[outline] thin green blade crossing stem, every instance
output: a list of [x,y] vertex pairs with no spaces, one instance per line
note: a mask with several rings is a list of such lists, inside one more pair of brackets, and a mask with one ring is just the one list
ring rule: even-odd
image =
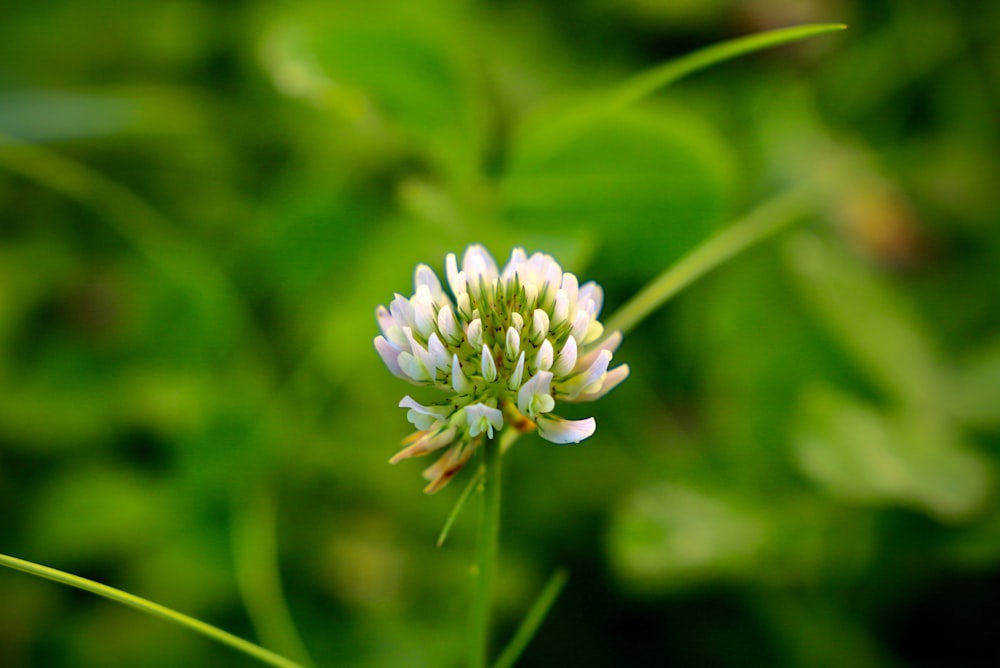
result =
[[0,553],[0,565],[95,594],[181,626],[210,638],[269,665],[281,668],[304,668],[297,663],[257,645],[211,625],[142,598],[97,582],[55,569]]
[[569,574],[565,569],[558,569],[550,578],[531,607],[513,636],[494,664],[492,668],[512,668],[532,639],[568,582]]
[[604,326],[607,332],[619,331],[626,333],[679,292],[699,278],[754,245],[770,237],[807,214],[814,196],[810,189],[804,186],[778,196],[755,209],[741,219],[717,233],[663,272],[635,295],[608,319]]

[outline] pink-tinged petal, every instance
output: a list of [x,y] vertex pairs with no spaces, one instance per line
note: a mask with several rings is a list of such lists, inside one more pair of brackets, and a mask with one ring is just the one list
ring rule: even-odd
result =
[[564,381],[556,383],[555,388],[561,400],[572,400],[589,388],[594,383],[606,372],[612,357],[611,351],[602,350],[598,355],[594,362],[586,371],[577,374]]
[[620,331],[616,331],[611,334],[595,348],[587,351],[587,353],[579,358],[576,366],[580,370],[590,367],[597,358],[601,351],[605,350],[614,353],[620,345],[622,341],[622,335]]
[[409,299],[397,293],[389,306],[390,313],[393,319],[401,327],[411,327],[415,324],[414,319],[413,307]]
[[592,300],[592,304],[589,305],[590,312],[595,318],[599,316],[602,309],[604,297],[602,288],[596,282],[590,281],[580,287],[579,298],[579,303],[583,303]]
[[401,353],[401,351],[382,336],[377,336],[374,341],[375,348],[392,374],[402,379],[413,382],[413,379],[406,374],[399,365],[398,358]]
[[572,372],[577,364],[578,349],[576,339],[571,334],[568,338],[552,367],[553,374],[558,378],[564,377]]
[[568,402],[589,402],[601,398],[623,382],[628,377],[630,370],[628,364],[623,364],[607,372],[604,377],[598,390],[591,392],[584,392],[572,399],[564,399]]
[[545,439],[553,443],[560,444],[578,443],[590,437],[596,431],[596,422],[594,418],[589,418],[582,420],[568,420],[555,416],[539,416],[535,421],[539,434]]
[[400,345],[405,345],[406,340],[399,325],[392,317],[388,309],[383,306],[379,306],[376,310],[376,317],[380,330],[387,340]]

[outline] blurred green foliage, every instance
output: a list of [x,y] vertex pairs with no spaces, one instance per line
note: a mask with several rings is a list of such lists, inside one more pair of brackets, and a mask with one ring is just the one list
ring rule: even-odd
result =
[[[970,2],[665,0],[346,2],[235,3],[49,1],[0,8],[0,547],[4,552],[97,579],[214,623],[291,656],[339,666],[460,666],[475,514],[466,512],[443,549],[433,542],[464,482],[424,498],[416,466],[385,464],[409,428],[395,402],[407,391],[372,351],[374,306],[408,290],[417,261],[442,269],[444,254],[478,240],[503,258],[513,244],[552,253],[571,271],[604,284],[608,315],[658,272],[730,220],[775,192],[837,170],[805,226],[736,260],[680,296],[627,337],[619,355],[634,369],[628,382],[597,405],[598,432],[589,442],[561,448],[525,437],[508,456],[499,598],[500,636],[509,633],[555,566],[568,566],[572,580],[520,665],[986,666],[1000,661],[992,620],[1000,578],[1000,200],[1000,4]],[[0,661],[4,666],[249,665],[249,659],[124,608],[12,572],[0,574]],[[849,31],[762,53],[703,72],[574,134],[561,130],[630,75],[724,38],[807,21],[847,21]]]

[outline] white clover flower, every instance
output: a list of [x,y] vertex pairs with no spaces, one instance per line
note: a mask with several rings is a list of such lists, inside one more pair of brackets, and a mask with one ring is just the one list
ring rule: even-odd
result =
[[449,394],[442,402],[425,407],[407,395],[399,404],[417,430],[403,441],[405,447],[389,461],[394,462],[444,449],[444,454],[424,472],[428,494],[439,490],[465,465],[485,436],[491,438],[507,424],[521,431],[536,429],[543,438],[557,444],[577,443],[591,436],[597,427],[594,419],[566,420],[553,413],[558,402],[587,402],[603,396],[629,376],[627,364],[609,370],[612,355],[622,340],[618,331],[602,339],[603,327],[597,318],[603,303],[603,290],[593,281],[580,286],[575,275],[564,271],[551,256],[515,248],[502,272],[484,246],[474,245],[466,249],[460,269],[455,254],[446,257],[446,274],[451,296],[444,291],[436,274],[427,265],[417,265],[411,298],[396,294],[389,307],[379,306],[375,313],[382,334],[374,339],[375,347],[392,374],[416,385],[433,386]]

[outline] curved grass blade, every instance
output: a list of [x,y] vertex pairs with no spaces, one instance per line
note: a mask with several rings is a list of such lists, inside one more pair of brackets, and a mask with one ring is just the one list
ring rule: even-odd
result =
[[286,600],[281,581],[276,540],[277,526],[275,503],[271,494],[264,490],[254,493],[248,498],[233,496],[234,514],[231,533],[238,588],[256,634],[261,641],[287,655],[296,657],[306,666],[316,665],[297,629]]
[[789,27],[762,32],[718,43],[654,67],[627,80],[612,93],[606,111],[610,112],[617,111],[639,101],[654,92],[688,75],[716,64],[757,51],[798,41],[822,34],[847,29],[846,24],[834,23],[824,23]]
[[561,568],[555,571],[542,590],[506,647],[493,665],[493,668],[512,668],[534,636],[569,580],[569,572]]
[[280,668],[303,668],[299,664],[246,640],[199,620],[134,595],[88,579],[4,554],[0,554],[0,565],[92,593],[133,608],[196,632],[254,658],[266,664]]

